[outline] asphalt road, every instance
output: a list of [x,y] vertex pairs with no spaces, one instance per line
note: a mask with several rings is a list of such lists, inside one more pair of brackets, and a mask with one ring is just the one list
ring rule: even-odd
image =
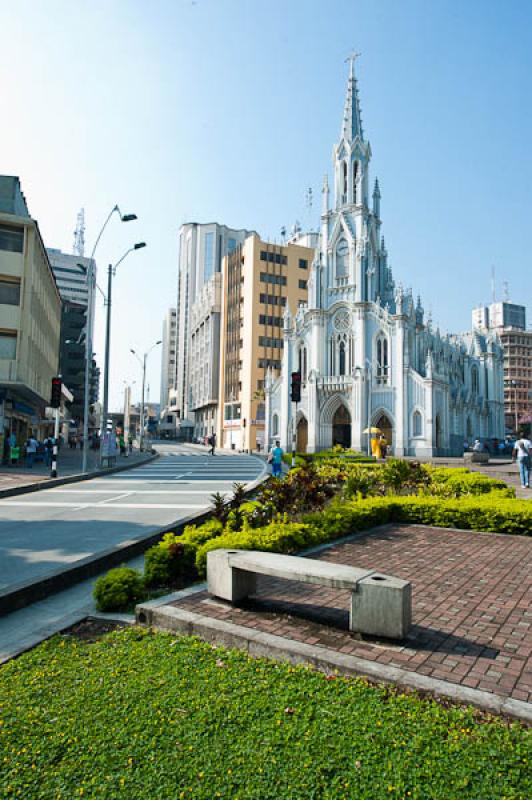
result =
[[252,455],[218,455],[212,457],[186,445],[157,445],[160,457],[150,464],[105,477],[0,500],[0,591],[14,584],[27,581],[129,540],[141,537],[160,527],[202,511],[211,505],[210,495],[217,491],[230,494],[233,482],[251,483],[265,472],[265,463]]

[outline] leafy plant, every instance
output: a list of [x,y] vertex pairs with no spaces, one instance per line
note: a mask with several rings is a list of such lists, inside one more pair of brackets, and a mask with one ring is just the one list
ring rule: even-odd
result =
[[146,597],[145,586],[141,574],[136,570],[124,566],[112,569],[107,573],[97,579],[93,593],[96,604],[98,610],[103,612],[112,611],[122,611],[126,610],[136,603],[140,602]]

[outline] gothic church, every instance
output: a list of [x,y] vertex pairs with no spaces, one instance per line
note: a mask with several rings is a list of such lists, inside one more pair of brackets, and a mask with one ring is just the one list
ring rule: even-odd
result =
[[[394,282],[381,229],[379,183],[375,180],[370,201],[369,165],[372,150],[363,133],[354,62],[351,58],[341,136],[333,151],[334,184],[331,193],[326,177],[322,193],[323,202],[319,240],[308,283],[308,306],[301,307],[293,318],[287,308],[284,320],[284,351],[281,377],[266,380],[266,443],[279,439],[284,450],[290,450],[295,432],[298,452],[316,452],[338,443],[362,452],[368,449],[368,428],[380,428],[393,455],[431,456],[462,455],[464,440],[504,438],[503,359],[501,346],[495,335],[484,336],[475,331],[464,336],[442,335],[427,320],[420,300]],[[302,392],[297,411],[290,398],[290,379],[293,371],[301,372]]]

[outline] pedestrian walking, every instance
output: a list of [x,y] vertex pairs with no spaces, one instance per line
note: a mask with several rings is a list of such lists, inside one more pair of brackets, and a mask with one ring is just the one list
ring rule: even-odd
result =
[[47,467],[51,466],[52,457],[54,442],[54,438],[50,436],[45,439],[44,443],[45,455],[45,462]]
[[120,455],[125,457],[126,453],[126,449],[125,438],[123,434],[124,433],[120,433],[118,439],[119,437],[119,443]]
[[133,437],[130,433],[128,436],[128,449],[129,455],[131,455],[133,450]]
[[215,454],[216,439],[216,435],[214,432],[209,438],[210,451],[209,451],[212,456],[216,455]]
[[283,451],[278,440],[276,440],[275,445],[272,449],[270,454],[271,458],[272,470],[272,477],[281,477],[282,473],[282,467]]
[[532,442],[530,439],[522,437],[515,442],[512,458],[517,461],[521,480],[522,488],[530,488],[530,476],[532,449]]
[[32,468],[36,453],[37,453],[38,443],[31,433],[26,443],[26,465],[28,468]]

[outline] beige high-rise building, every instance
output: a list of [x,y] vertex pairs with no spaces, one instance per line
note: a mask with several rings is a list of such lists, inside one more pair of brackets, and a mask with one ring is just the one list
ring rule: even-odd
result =
[[532,330],[526,329],[526,307],[506,301],[500,301],[473,310],[473,327],[482,331],[494,331],[499,335],[504,355],[504,402],[505,420],[507,432],[517,434],[522,426],[532,423]]
[[283,352],[283,326],[286,306],[294,316],[300,306],[307,304],[307,283],[314,252],[313,248],[290,243],[281,245],[264,242],[255,234],[250,236],[223,260],[223,276],[222,313],[220,331],[220,382],[217,438],[219,447],[248,451],[266,448],[269,443],[265,442],[265,414],[264,385],[268,369],[275,375],[280,375]]
[[17,177],[0,176],[0,433],[1,443],[0,457],[3,452],[4,437],[14,433],[19,444],[23,444],[30,430],[38,436],[48,429],[44,419],[46,406],[50,405],[51,379],[58,371],[61,312],[61,299],[37,223],[30,215]]

